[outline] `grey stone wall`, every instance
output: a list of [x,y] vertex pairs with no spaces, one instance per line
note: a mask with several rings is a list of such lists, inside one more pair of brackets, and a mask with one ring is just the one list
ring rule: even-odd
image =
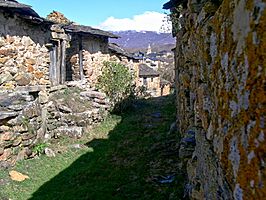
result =
[[266,2],[261,0],[246,0],[198,1],[190,0],[186,2],[188,7],[181,11],[183,17],[177,18],[178,13],[173,10],[173,16],[174,27],[177,31],[176,66],[177,110],[177,121],[180,131],[183,136],[179,153],[188,175],[188,182],[186,189],[192,199],[263,199],[266,195],[266,170],[265,166],[266,158],[265,122],[266,114],[266,94],[265,90],[266,70],[265,56],[266,46]]
[[23,159],[30,158],[36,155],[32,150],[36,145],[47,142],[53,139],[59,139],[63,136],[67,136],[79,139],[83,134],[87,134],[88,129],[93,125],[103,120],[109,108],[109,104],[105,95],[96,91],[88,90],[83,85],[68,83],[73,85],[71,86],[61,85],[46,89],[44,86],[37,86],[17,87],[16,91],[12,91],[0,92],[0,161],[10,161],[12,162]]

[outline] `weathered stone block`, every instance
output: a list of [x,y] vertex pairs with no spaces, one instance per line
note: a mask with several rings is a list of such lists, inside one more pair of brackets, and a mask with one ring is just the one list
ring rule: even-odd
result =
[[81,127],[74,126],[72,127],[61,127],[57,129],[56,128],[56,132],[55,130],[57,136],[64,135],[66,135],[72,138],[81,138],[83,134],[83,128]]
[[18,112],[10,111],[0,111],[0,120],[4,120],[5,119],[14,117],[18,115]]
[[13,78],[13,76],[8,72],[3,72],[5,73],[1,73],[0,76],[0,85],[4,83],[12,80]]
[[82,92],[79,94],[83,97],[96,98],[97,98],[101,100],[107,99],[106,98],[106,94],[100,92],[94,91],[85,91],[87,92]]
[[5,149],[4,152],[0,157],[0,161],[4,161],[8,160],[11,156],[12,152],[11,149]]

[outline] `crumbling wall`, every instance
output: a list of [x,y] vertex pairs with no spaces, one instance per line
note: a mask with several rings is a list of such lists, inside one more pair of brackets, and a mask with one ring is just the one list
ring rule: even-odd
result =
[[0,91],[0,162],[13,162],[35,156],[37,153],[32,151],[35,146],[48,142],[53,139],[61,138],[63,136],[67,136],[78,139],[84,134],[86,134],[91,126],[103,120],[109,108],[109,104],[105,94],[95,91],[87,89],[86,85],[80,85],[79,83],[69,82],[70,86],[62,85],[49,88],[42,86],[35,86],[17,87],[16,90]]
[[180,156],[183,160],[184,166],[188,174],[188,183],[185,188],[193,199],[263,199],[266,195],[266,141],[265,137],[266,127],[266,31],[266,2],[262,0],[242,0],[200,1],[188,0],[179,16],[180,9],[172,8],[172,15],[175,31],[177,29],[176,66],[177,110],[177,122],[183,137],[180,148]]

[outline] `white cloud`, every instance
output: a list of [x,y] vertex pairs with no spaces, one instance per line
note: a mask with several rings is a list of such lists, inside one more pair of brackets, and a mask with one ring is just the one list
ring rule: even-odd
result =
[[160,32],[163,25],[165,28],[165,24],[168,28],[170,25],[170,23],[166,21],[166,14],[158,13],[159,12],[146,11],[145,13],[138,15],[133,16],[133,18],[126,18],[118,19],[120,18],[115,18],[112,16],[108,18],[102,23],[99,26],[99,28],[109,31],[124,31],[128,30],[145,31],[153,31]]

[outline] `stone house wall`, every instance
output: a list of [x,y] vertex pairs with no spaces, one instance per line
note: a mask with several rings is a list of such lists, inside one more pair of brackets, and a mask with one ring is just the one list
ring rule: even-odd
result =
[[[123,64],[130,69],[131,73],[137,76],[138,69],[138,63],[134,62],[128,58],[108,51],[108,40],[104,38],[91,36],[82,37],[82,55],[83,61],[82,61],[84,77],[88,83],[91,87],[95,87],[98,78],[101,74],[103,66],[105,61],[110,61],[119,62]],[[67,49],[67,79],[74,80],[81,80],[79,65],[80,65],[79,60],[79,35],[72,35],[70,44],[70,48]]]
[[146,77],[140,77],[138,83],[139,88],[141,86],[147,87],[146,88],[148,93],[149,93],[154,97],[161,96],[160,79],[160,77],[159,76],[153,77],[148,76]]
[[[265,90],[266,78],[266,2],[262,0],[224,0],[213,3],[215,1],[199,1],[189,0],[187,9],[182,11],[182,18],[173,18],[174,28],[177,32],[176,63],[177,113],[177,124],[183,137],[179,153],[188,174],[188,182],[186,189],[192,199],[263,199],[266,195],[266,141],[265,137],[266,129],[266,94]],[[173,17],[178,13],[173,13]]]
[[171,91],[171,87],[170,84],[165,84],[167,85],[162,85],[161,88],[161,96],[165,96],[169,95]]
[[49,42],[50,33],[47,25],[42,24],[40,25],[33,22],[29,20],[23,19],[16,15],[6,14],[5,12],[1,12],[0,15],[0,88],[5,89],[11,89],[19,85],[46,85],[50,84],[49,79],[49,72],[50,58],[48,49],[44,45]]
[[[94,36],[82,36],[82,43],[81,38],[78,34],[73,34],[71,37],[70,48],[67,49],[67,74],[68,80],[81,80],[79,65],[79,51],[82,47],[83,67],[84,75],[87,80],[92,83],[95,83],[96,79],[98,76],[102,67],[102,62],[110,60],[110,55],[108,55],[108,39]],[[81,41],[81,46],[79,45]]]

